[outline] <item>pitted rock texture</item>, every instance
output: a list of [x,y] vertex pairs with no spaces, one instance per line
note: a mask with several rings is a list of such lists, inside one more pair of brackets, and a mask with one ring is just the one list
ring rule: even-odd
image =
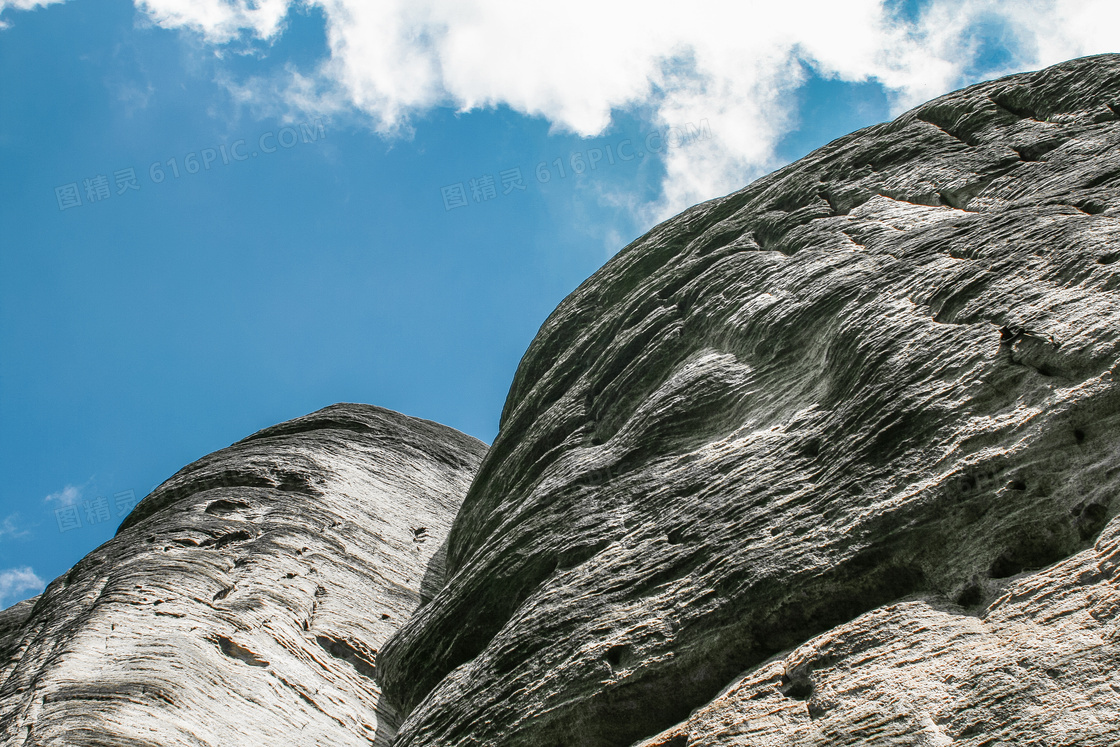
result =
[[[686,719],[746,671],[864,613],[901,600],[926,600],[892,612],[904,627],[927,605],[957,603],[974,612],[993,601],[1008,577],[1057,562],[1091,546],[1117,509],[1120,440],[1120,55],[1089,58],[968,88],[923,105],[896,120],[845,137],[731,195],[696,206],[632,243],[564,301],[548,319],[522,361],[506,403],[499,433],[450,532],[447,585],[382,648],[377,673],[387,695],[407,717],[394,744],[403,747],[469,745],[631,745]],[[1114,722],[1100,722],[1098,735],[1113,735]]]
[[184,468],[142,501],[112,539],[50,585],[37,601],[1,613],[0,622],[25,616],[14,635],[0,637],[6,651],[0,683],[0,744],[44,747],[304,745],[388,745],[398,718],[384,702],[373,678],[377,651],[392,631],[421,604],[423,594],[442,585],[439,548],[486,448],[481,442],[443,426],[365,405],[337,405],[262,431]]
[[682,724],[639,746],[648,747],[696,745],[769,747],[855,745],[871,747],[908,747],[915,745],[970,747],[997,744],[1115,746],[1120,734],[1120,518],[1110,523],[1094,547],[1043,571],[1016,579],[996,601],[977,616],[962,615],[959,609],[938,609],[918,600],[880,608],[803,645],[784,659],[768,663],[737,682]]

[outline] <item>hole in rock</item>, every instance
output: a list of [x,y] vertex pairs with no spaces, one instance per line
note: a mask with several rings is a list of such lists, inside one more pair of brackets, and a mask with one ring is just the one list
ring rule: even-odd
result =
[[1083,443],[1086,437],[1085,433],[1080,429],[1075,429],[1073,433],[1075,439],[1078,444]]
[[1089,200],[1074,204],[1074,207],[1088,215],[1098,215],[1104,212],[1108,207],[1104,204],[1099,202]]
[[204,513],[217,516],[225,516],[235,512],[240,509],[250,508],[248,504],[239,501],[235,501],[224,499],[219,499],[208,504]]
[[212,547],[215,549],[221,549],[231,544],[251,539],[252,535],[247,530],[239,530],[237,531],[225,534],[217,538],[214,538],[201,542],[198,547]]
[[990,578],[997,579],[1006,578],[1014,575],[1023,569],[1023,565],[1007,554],[1003,554],[996,559],[992,564],[989,570],[988,574]]
[[1008,487],[1013,490],[1020,491],[1026,490],[1026,486],[1025,482],[1019,479],[1014,479],[1009,483]]
[[990,724],[986,721],[978,721],[964,728],[958,735],[960,737],[968,737],[980,734],[985,734],[990,728]]
[[1087,540],[1104,528],[1108,515],[1108,504],[1095,502],[1087,505],[1080,512],[1076,522],[1079,535],[1082,540]]
[[252,651],[234,642],[230,639],[224,636],[218,635],[216,640],[223,654],[229,657],[237,659],[251,666],[258,667],[266,667],[270,663],[260,658]]
[[956,599],[956,603],[963,607],[972,607],[980,604],[983,598],[983,593],[981,588],[978,584],[972,583],[965,587]]
[[781,682],[781,690],[784,695],[792,699],[806,701],[813,695],[813,687],[811,682],[806,676],[800,676],[791,679],[788,675],[783,675]]
[[1065,530],[1059,529],[1053,532],[1040,532],[1033,536],[1027,536],[1020,538],[1017,544],[1004,550],[992,563],[988,573],[989,578],[996,579],[1007,578],[1025,571],[1032,571],[1049,565],[1071,554],[1073,550],[1064,539],[1066,534]]
[[1120,257],[1120,252],[1111,252],[1100,256],[1096,260],[1098,264],[1107,265],[1115,263]]
[[314,484],[311,475],[299,472],[291,471],[280,471],[275,474],[277,481],[276,489],[287,492],[295,492],[304,493],[312,495],[317,495],[321,493]]
[[609,648],[604,657],[612,667],[612,668],[620,666],[627,649],[626,645],[617,645]]
[[351,664],[359,674],[372,679],[375,675],[375,665],[354,645],[346,640],[324,635],[320,635],[316,637],[317,643],[328,653],[335,658],[345,661]]

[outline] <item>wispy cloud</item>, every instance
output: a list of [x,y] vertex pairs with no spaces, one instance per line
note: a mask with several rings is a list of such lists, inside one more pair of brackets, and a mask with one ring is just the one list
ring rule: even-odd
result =
[[[648,110],[655,126],[708,119],[714,136],[667,154],[662,199],[647,208],[651,217],[664,217],[692,203],[730,191],[778,165],[776,149],[784,133],[795,126],[795,93],[809,71],[843,81],[878,81],[901,110],[976,78],[1044,65],[1071,57],[1120,48],[1111,31],[1120,26],[1120,5],[1113,0],[931,0],[904,14],[901,2],[877,0],[788,0],[782,3],[729,4],[720,0],[698,0],[687,5],[661,0],[639,4],[593,0],[573,0],[559,7],[511,0],[385,0],[312,0],[326,18],[330,56],[314,71],[287,70],[281,80],[246,81],[237,88],[242,98],[322,112],[347,106],[366,115],[375,129],[388,137],[407,130],[409,118],[434,106],[452,106],[463,111],[502,104],[525,114],[546,117],[555,128],[588,136],[602,134],[616,110]],[[304,6],[295,1],[145,0],[138,6],[162,27],[191,29],[215,45],[248,36],[268,40],[281,36],[288,10]],[[995,36],[1003,47],[998,70],[985,63],[985,43]]]
[[25,529],[21,529],[17,524],[18,514],[11,514],[0,521],[0,538],[8,537],[16,539],[27,536],[30,532]]
[[45,586],[45,582],[37,576],[31,568],[24,566],[0,571],[0,608],[6,607],[11,604],[34,595],[26,592],[40,592]]
[[[409,134],[409,120],[436,106],[450,106],[462,111],[503,105],[527,115],[545,117],[556,129],[590,137],[608,130],[616,111],[643,112],[654,127],[708,119],[714,136],[666,154],[661,199],[643,209],[650,217],[665,217],[690,204],[725,193],[780,165],[776,150],[783,136],[796,125],[797,91],[810,74],[847,82],[876,82],[884,88],[898,111],[975,80],[1095,53],[1119,50],[1120,4],[1112,0],[789,0],[780,3],[652,0],[638,4],[616,0],[570,0],[562,5],[500,0],[139,0],[136,7],[158,26],[188,31],[221,53],[259,47],[245,41],[269,43],[281,37],[291,14],[318,8],[325,20],[329,55],[312,69],[287,68],[272,78],[237,77],[229,68],[222,80],[241,101],[262,107],[298,109],[302,114],[353,111],[386,138]],[[0,0],[18,8],[42,0]]]
[[0,29],[7,28],[9,24],[8,19],[3,18],[4,11],[9,9],[20,10],[28,10],[53,4],[64,2],[66,0],[0,0]]
[[56,504],[58,507],[62,507],[74,505],[80,501],[84,492],[86,485],[76,486],[69,484],[59,491],[49,494],[44,498],[44,502]]

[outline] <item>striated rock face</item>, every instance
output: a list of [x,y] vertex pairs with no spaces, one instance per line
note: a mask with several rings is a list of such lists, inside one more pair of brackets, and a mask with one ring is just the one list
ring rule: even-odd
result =
[[1041,572],[1016,580],[983,614],[973,616],[915,601],[879,608],[806,643],[784,659],[768,663],[740,679],[683,723],[639,747],[674,747],[686,745],[750,745],[756,747],[859,745],[916,745],[971,747],[995,744],[1072,745],[1083,747],[1114,747],[1120,731],[1120,519],[1114,519],[1094,547]]
[[452,519],[487,447],[482,443],[446,427],[369,406],[339,405],[261,431],[184,468],[140,503],[112,539],[50,585],[41,596],[0,614],[0,745],[87,746],[386,745],[399,721],[373,680],[376,654],[384,641],[442,582],[442,548]]
[[20,602],[0,612],[0,662],[8,662],[14,649],[18,646],[22,626],[30,614],[39,597],[36,597]]
[[[1097,539],[1117,510],[1120,454],[1120,56],[1103,56],[975,86],[925,104],[894,121],[849,135],[734,194],[694,207],[632,243],[559,306],[525,355],[508,397],[500,430],[450,532],[447,585],[381,649],[377,678],[406,719],[394,744],[403,747],[470,745],[630,745],[691,719],[653,744],[980,744],[1051,734],[1050,744],[1107,744],[1118,739],[1116,533]],[[1014,578],[1075,556],[1040,575]]]

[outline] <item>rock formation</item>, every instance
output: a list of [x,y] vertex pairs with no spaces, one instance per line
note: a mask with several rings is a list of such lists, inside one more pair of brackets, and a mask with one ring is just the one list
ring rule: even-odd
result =
[[261,432],[181,471],[140,504],[116,536],[31,602],[0,614],[0,743],[18,745],[390,744],[399,747],[650,747],[832,745],[1117,745],[1120,739],[1120,264],[1120,57],[1110,54],[974,86],[839,140],[727,197],[696,206],[632,243],[564,301],[545,323],[518,368],[492,448],[437,425],[366,407],[338,406]]
[[980,745],[1005,744],[1115,746],[1120,733],[1120,627],[1117,622],[1120,605],[1120,519],[1111,521],[1094,548],[1014,582],[980,615],[969,615],[951,607],[939,609],[923,600],[881,607],[810,641],[787,656],[748,673],[678,726],[644,743],[639,747],[676,747],[686,745],[816,746],[851,745]]
[[147,497],[130,513],[115,538],[90,554],[37,598],[0,614],[0,745],[131,747],[279,745],[387,745],[398,722],[373,680],[376,653],[384,641],[442,581],[440,546],[486,447],[481,442],[439,425],[366,405],[338,405],[264,430],[184,468]]
[[[566,299],[548,319],[522,361],[504,409],[500,430],[450,531],[447,585],[394,635],[379,656],[379,681],[406,719],[394,744],[402,747],[477,745],[630,745],[694,717],[660,744],[988,744],[1010,724],[1024,740],[1036,723],[1077,707],[1082,729],[1054,727],[1055,744],[1107,744],[1120,739],[1116,575],[1087,555],[1038,579],[1013,580],[1091,547],[1117,509],[1120,439],[1120,56],[1103,56],[981,84],[927,103],[895,120],[845,137],[731,195],[696,206],[632,243]],[[749,720],[758,713],[776,714],[765,739],[720,742],[713,721]],[[1024,688],[1006,709],[993,667]],[[883,676],[855,684],[849,672],[865,663]],[[790,671],[780,693],[771,686],[781,665]],[[979,678],[962,687],[942,680],[968,673]],[[1048,632],[1071,637],[1047,649]]]

